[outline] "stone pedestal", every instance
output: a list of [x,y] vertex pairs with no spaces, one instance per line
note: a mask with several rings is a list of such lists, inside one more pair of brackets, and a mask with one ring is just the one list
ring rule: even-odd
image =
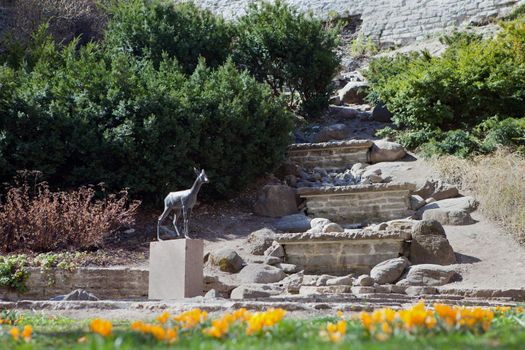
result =
[[177,239],[150,243],[149,274],[149,288],[148,299],[175,299],[199,296],[203,294],[203,241],[199,239]]

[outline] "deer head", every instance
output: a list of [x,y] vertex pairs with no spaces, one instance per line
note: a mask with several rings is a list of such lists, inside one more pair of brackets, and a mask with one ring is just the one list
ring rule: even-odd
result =
[[199,181],[204,184],[205,183],[209,183],[209,180],[203,168],[200,172],[197,168],[193,168],[196,175]]

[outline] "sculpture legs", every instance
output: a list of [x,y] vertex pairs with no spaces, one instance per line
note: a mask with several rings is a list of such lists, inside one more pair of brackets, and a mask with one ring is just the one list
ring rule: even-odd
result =
[[[178,237],[182,236],[181,235],[178,229],[177,224],[177,215],[178,214],[174,213],[173,225],[176,231]],[[180,216],[180,213],[179,214]]]
[[188,210],[183,211],[184,217],[184,232],[185,238],[189,239],[189,222],[191,215],[191,209],[186,209]]
[[163,212],[158,219],[157,226],[157,238],[160,242],[162,240],[160,237],[160,226],[169,214],[171,210],[170,208],[166,207],[165,207]]

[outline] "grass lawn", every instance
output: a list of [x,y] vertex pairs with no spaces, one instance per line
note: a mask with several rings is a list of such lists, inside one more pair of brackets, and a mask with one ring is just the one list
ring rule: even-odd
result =
[[[4,324],[0,328],[0,349],[84,349],[88,350],[107,349],[257,349],[395,349],[409,350],[434,349],[481,349],[486,348],[525,349],[525,313],[512,310],[508,312],[495,312],[485,332],[467,320],[468,327],[459,321],[453,324],[445,325],[445,318],[436,316],[433,323],[428,323],[428,316],[420,322],[416,311],[392,318],[390,330],[380,318],[380,314],[369,314],[374,321],[368,327],[361,315],[342,315],[342,319],[335,315],[331,318],[293,319],[286,317],[261,316],[262,323],[269,326],[261,326],[254,317],[238,320],[229,319],[225,316],[218,319],[201,319],[196,322],[184,323],[175,323],[170,315],[167,322],[159,318],[148,323],[136,323],[124,321],[109,323],[102,323],[96,328],[90,320],[81,321],[58,317],[38,316],[31,314],[21,315],[15,325],[21,331],[29,324],[32,329],[31,336],[25,340],[21,335],[17,341],[11,333],[13,326]],[[165,332],[155,333],[161,329],[177,329],[169,342]],[[429,310],[426,314],[433,318],[434,312]],[[338,321],[343,328],[338,328]]]

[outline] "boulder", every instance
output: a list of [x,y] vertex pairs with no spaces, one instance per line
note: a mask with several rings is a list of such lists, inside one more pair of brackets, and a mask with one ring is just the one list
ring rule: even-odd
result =
[[344,232],[344,230],[339,224],[333,223],[329,223],[325,225],[324,225],[322,229],[322,232],[325,233],[337,233]]
[[418,189],[413,194],[418,195],[424,199],[433,198],[437,201],[445,199],[457,197],[460,194],[456,186],[446,183],[440,180],[426,180],[426,182]]
[[413,210],[417,210],[424,206],[426,203],[424,199],[420,196],[418,195],[412,195],[409,197],[410,205],[410,209]]
[[456,258],[453,250],[446,236],[445,231],[440,223],[435,220],[424,220],[415,223],[412,228],[412,241],[410,247],[410,260],[412,264],[430,264],[447,265],[456,263]]
[[336,140],[344,140],[347,136],[349,131],[347,125],[340,123],[335,124],[323,127],[314,137],[314,142],[326,142]]
[[316,281],[315,285],[318,286],[325,286],[327,281],[332,278],[333,278],[333,276],[327,275],[320,275]]
[[341,102],[349,104],[364,104],[368,89],[368,83],[364,82],[350,81],[341,89],[337,93],[339,97]]
[[354,286],[350,288],[352,289],[351,290],[354,295],[358,295],[371,294],[375,293],[375,288],[372,286]]
[[400,160],[406,155],[406,151],[401,145],[397,143],[384,140],[375,140],[370,153],[370,159],[371,163],[387,162]]
[[411,264],[406,257],[400,257],[387,260],[380,263],[373,267],[369,275],[374,279],[376,283],[381,284],[387,284],[392,283],[399,279],[406,267],[407,267]]
[[[282,263],[282,259],[278,257],[272,256],[266,256],[264,260],[264,263],[270,265],[276,265]],[[280,268],[277,266],[276,266],[276,267]]]
[[276,229],[283,232],[290,233],[304,232],[308,230],[310,226],[311,219],[303,213],[297,213],[299,214],[294,214],[282,217],[277,221],[275,225]]
[[255,255],[263,255],[266,250],[271,246],[276,236],[275,232],[267,228],[262,229],[254,232],[252,232],[249,236],[246,243],[246,248],[249,253]]
[[425,220],[437,220],[443,225],[464,225],[474,223],[474,221],[470,215],[470,213],[477,209],[478,203],[473,197],[468,196],[464,197],[452,198],[429,203],[422,207],[417,211],[416,216]]
[[344,285],[348,286],[352,285],[353,279],[352,275],[349,275],[345,276],[328,279],[326,282],[326,286]]
[[289,160],[284,160],[281,164],[274,172],[274,174],[277,178],[282,179],[289,175],[295,176],[297,177],[299,176],[302,169],[301,166],[294,162]]
[[238,287],[231,291],[230,299],[238,299],[263,298],[281,294],[284,292],[284,288],[276,285],[270,284],[246,284]]
[[375,282],[373,278],[368,275],[364,274],[365,275],[360,275],[358,278],[354,280],[353,285],[356,286],[373,286]]
[[392,114],[387,108],[384,104],[380,103],[379,104],[375,106],[372,112],[372,117],[371,115],[372,120],[380,122],[391,122],[392,116]]
[[291,293],[295,294],[300,292],[299,291],[302,285],[304,277],[304,273],[305,272],[301,271],[297,273],[289,276],[280,281],[281,282],[276,283],[278,286],[282,287],[290,293]]
[[279,258],[283,258],[285,255],[283,247],[278,243],[275,241],[273,241],[272,244],[264,253],[265,256],[270,256]]
[[285,273],[289,274],[296,273],[297,271],[297,265],[293,264],[285,263],[281,263],[274,265],[278,268],[282,269]]
[[98,301],[99,299],[94,294],[90,293],[83,289],[77,289],[63,296],[62,300],[67,301]]
[[297,213],[298,211],[296,190],[286,185],[265,185],[259,194],[256,202],[254,208],[255,213],[262,216],[275,217],[280,217]]
[[332,222],[328,219],[322,218],[315,218],[310,221],[310,226],[312,229],[318,227],[322,228],[323,227]]
[[220,297],[219,293],[214,289],[211,289],[205,294],[204,298],[207,299],[214,299]]
[[404,280],[400,281],[400,285],[417,286],[441,286],[450,283],[457,275],[455,269],[449,266],[444,266],[432,264],[423,264],[419,265],[414,265],[409,268]]
[[217,276],[206,274],[204,276],[204,291],[208,291],[214,289],[220,294],[224,295],[228,295],[234,288],[238,286],[238,284],[231,280],[227,280],[226,278],[220,278]]
[[226,272],[235,273],[241,270],[243,266],[243,261],[236,251],[230,248],[225,247],[218,250],[210,253],[209,260],[210,263],[215,266],[218,266],[220,270]]
[[439,294],[437,288],[428,286],[410,286],[405,289],[405,293],[409,296],[434,295]]
[[244,284],[259,283],[272,283],[280,281],[286,277],[284,271],[276,267],[264,264],[248,264],[241,270],[238,276],[240,281]]
[[475,221],[468,212],[460,210],[450,210],[434,209],[430,209],[432,210],[427,210],[423,213],[422,218],[424,220],[435,220],[439,222],[444,225],[469,225],[475,223]]

